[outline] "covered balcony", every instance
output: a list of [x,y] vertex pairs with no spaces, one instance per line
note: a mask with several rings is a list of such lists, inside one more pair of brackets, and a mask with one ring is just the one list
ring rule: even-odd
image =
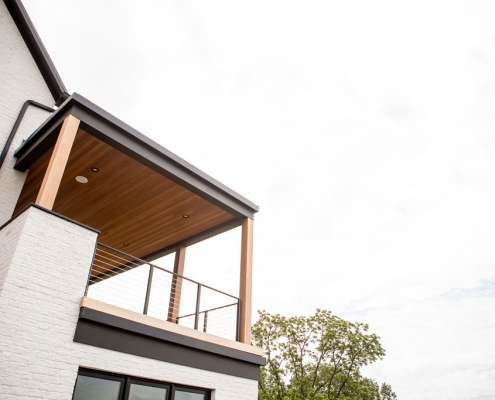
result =
[[[32,203],[100,231],[92,266],[88,267],[88,282],[81,306],[156,325],[163,329],[203,337],[207,340],[213,336],[250,345],[253,217],[258,210],[257,206],[106,112],[78,94],[74,94],[35,132],[16,151],[16,170],[29,171],[14,213],[19,212]],[[184,272],[187,247],[238,226],[242,227],[239,292],[227,294],[188,278]],[[153,264],[153,260],[172,253],[176,255],[173,270],[168,270]]]

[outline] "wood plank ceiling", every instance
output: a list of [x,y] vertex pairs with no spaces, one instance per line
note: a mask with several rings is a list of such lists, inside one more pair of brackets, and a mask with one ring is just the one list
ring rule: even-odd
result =
[[[235,218],[234,216],[91,135],[80,129],[77,134],[55,202],[52,210],[101,231],[98,241],[107,245],[124,251],[140,258],[186,239]],[[51,148],[31,166],[16,207],[16,213],[31,202],[35,202],[52,150]],[[88,183],[78,183],[75,176],[83,176],[88,179]],[[91,168],[98,168],[98,172],[93,172]]]

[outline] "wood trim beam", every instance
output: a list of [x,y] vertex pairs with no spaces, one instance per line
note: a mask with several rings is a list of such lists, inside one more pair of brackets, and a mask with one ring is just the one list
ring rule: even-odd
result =
[[42,184],[35,203],[47,209],[52,210],[55,200],[67,163],[72,146],[74,142],[79,125],[80,120],[71,115],[65,118],[63,123],[48,166],[44,176]]
[[[176,323],[176,320],[179,315],[181,296],[183,279],[179,276],[173,274],[172,280],[168,314],[167,321],[171,322]],[[184,272],[186,246],[178,246],[176,249],[174,265],[174,273],[183,276]]]
[[253,249],[253,220],[249,218],[245,218],[242,223],[241,250],[240,277],[240,284],[239,297],[241,302],[240,313],[240,342],[248,344],[251,344],[251,340],[252,290],[252,271]]

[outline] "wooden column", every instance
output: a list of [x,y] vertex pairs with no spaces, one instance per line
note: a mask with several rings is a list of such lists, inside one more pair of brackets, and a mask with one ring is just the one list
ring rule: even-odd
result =
[[240,284],[239,297],[241,302],[240,313],[240,342],[251,344],[251,324],[252,290],[252,269],[253,247],[253,219],[245,218],[242,223],[241,252],[240,277]]
[[71,115],[69,115],[64,121],[56,143],[40,189],[36,200],[36,204],[51,210],[53,206],[69,156],[79,126],[80,120]]
[[[180,303],[181,299],[182,283],[183,279],[173,274],[172,281],[168,314],[167,320],[170,322],[176,323],[176,319],[179,315]],[[174,265],[174,270],[173,272],[182,276],[183,276],[184,270],[186,247],[184,246],[178,246],[176,250]]]

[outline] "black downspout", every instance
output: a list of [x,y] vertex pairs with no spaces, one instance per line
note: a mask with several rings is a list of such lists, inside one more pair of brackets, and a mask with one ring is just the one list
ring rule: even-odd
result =
[[0,155],[0,168],[1,168],[9,150],[14,138],[21,123],[25,113],[29,105],[34,106],[49,112],[54,112],[54,109],[42,104],[37,102],[33,100],[27,100],[23,105],[21,110],[16,120],[11,132],[9,136],[2,152]]

